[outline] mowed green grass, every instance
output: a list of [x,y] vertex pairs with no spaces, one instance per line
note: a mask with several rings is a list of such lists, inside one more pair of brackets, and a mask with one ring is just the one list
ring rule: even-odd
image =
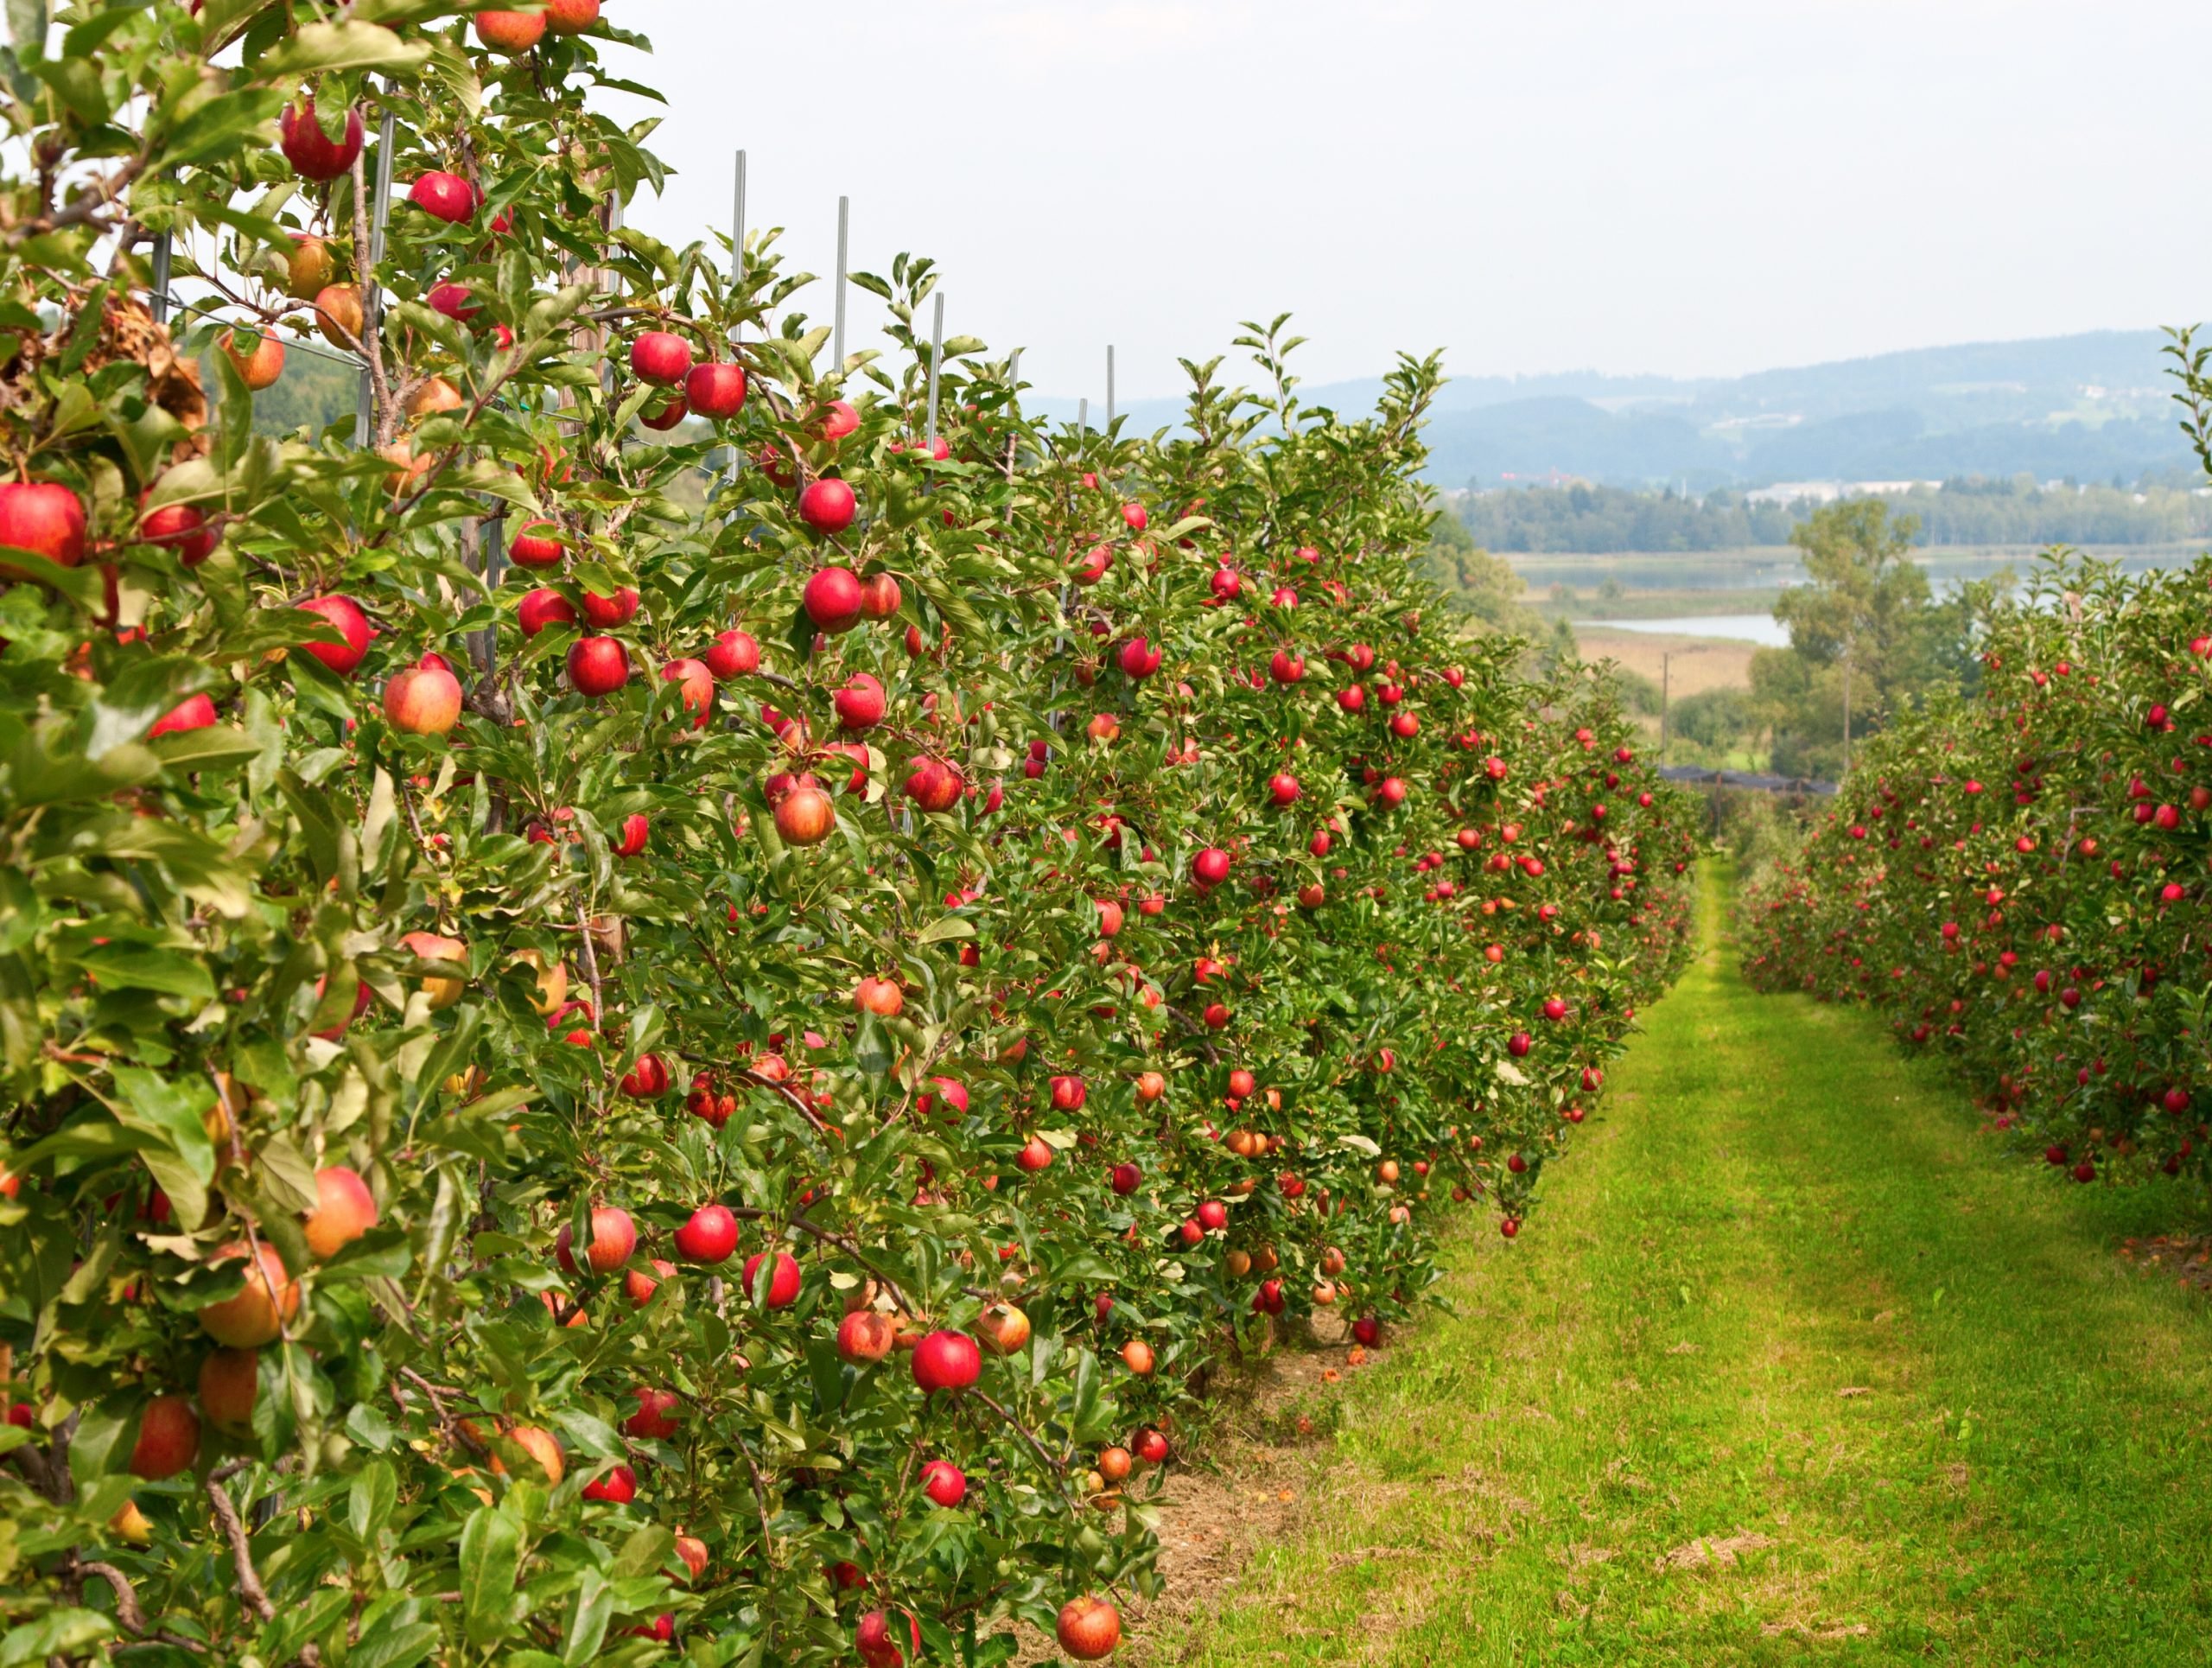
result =
[[2123,1237],[2202,1225],[2181,1193],[2071,1187],[2003,1154],[1940,1073],[1899,1059],[1869,1015],[1750,991],[1723,937],[1729,875],[1707,874],[1704,956],[1656,1009],[1518,1243],[1471,1236],[1447,1289],[1459,1311],[1431,1321],[1348,1390],[1336,1438],[1316,1455],[1310,1513],[1287,1543],[1268,1546],[1191,1634],[1152,1640],[1153,1659],[1210,1664],[1383,1662],[1436,1664],[2212,1663],[2212,1305],[2163,1276],[2137,1276],[2112,1251]]

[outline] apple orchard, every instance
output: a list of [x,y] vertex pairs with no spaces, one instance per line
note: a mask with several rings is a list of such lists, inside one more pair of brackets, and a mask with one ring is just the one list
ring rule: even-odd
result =
[[[0,1639],[10,1662],[993,1663],[1033,1623],[1073,1658],[1105,1656],[1156,1579],[1150,1498],[1221,1366],[1316,1333],[1357,1353],[1421,1306],[1454,1215],[1511,1236],[1632,1022],[1685,953],[1691,821],[1643,766],[1606,684],[1573,668],[1528,683],[1516,645],[1461,636],[1410,565],[1427,538],[1419,430],[1437,366],[1405,360],[1363,420],[1300,405],[1278,324],[1246,338],[1268,392],[1247,397],[1196,366],[1185,426],[1149,439],[1035,424],[982,341],[945,342],[939,435],[927,432],[926,261],[858,278],[890,303],[890,347],[832,366],[772,245],[665,247],[608,212],[658,181],[662,164],[588,102],[620,21],[583,0],[520,14],[374,0],[319,14],[248,0],[82,3],[20,38],[8,65],[12,174],[0,188],[8,476],[0,487]],[[257,432],[254,402],[316,338],[365,361],[366,435]],[[162,236],[176,290],[209,303],[171,334],[148,303]]]

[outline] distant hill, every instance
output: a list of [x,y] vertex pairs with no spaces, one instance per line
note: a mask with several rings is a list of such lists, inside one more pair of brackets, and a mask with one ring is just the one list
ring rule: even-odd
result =
[[[1516,378],[1465,377],[1446,385],[1430,427],[1431,477],[1440,485],[1484,488],[1573,477],[1617,486],[1686,485],[1692,492],[1802,480],[1936,480],[1967,474],[2132,481],[2193,467],[2171,402],[2163,332],[2113,330],[2037,340],[1934,347],[1723,379],[1615,376],[1585,371]],[[1303,388],[1301,398],[1352,413],[1370,407],[1382,384],[1367,380]],[[1147,431],[1177,421],[1180,401],[1135,402],[1126,414]],[[1045,409],[1073,417],[1074,401],[1044,399]]]

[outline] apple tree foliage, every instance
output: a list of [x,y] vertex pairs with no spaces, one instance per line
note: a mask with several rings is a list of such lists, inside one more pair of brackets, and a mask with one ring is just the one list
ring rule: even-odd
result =
[[1938,699],[1864,744],[1834,806],[1745,889],[1744,964],[1760,987],[1867,1003],[1885,1015],[1903,1047],[1951,1061],[2000,1127],[2057,1170],[2081,1182],[2158,1175],[2205,1181],[2211,1091],[2202,1049],[2212,987],[2204,930],[2208,813],[2212,813],[2212,563],[2128,577],[2113,564],[2060,555],[2040,570],[2020,598],[1993,613],[1978,643],[1981,677],[1974,697]]
[[[10,3],[10,175],[0,181],[0,1650],[7,1659],[372,1663],[1000,1661],[1071,1600],[1157,1590],[1149,1497],[1211,1371],[1332,1314],[1369,1335],[1421,1302],[1453,1200],[1512,1232],[1633,1019],[1684,955],[1691,818],[1645,769],[1605,683],[1575,669],[1532,685],[1510,643],[1460,639],[1412,570],[1430,519],[1414,481],[1435,364],[1403,361],[1371,417],[1302,405],[1277,323],[1247,338],[1268,388],[1247,396],[1195,364],[1187,426],[1154,437],[1046,430],[979,341],[945,344],[941,449],[924,436],[925,260],[861,278],[892,304],[893,347],[831,367],[766,238],[733,285],[726,244],[668,248],[606,212],[660,179],[662,163],[589,104],[614,27],[569,1],[534,47],[488,51],[478,20],[416,0],[315,11],[248,1]],[[296,271],[304,237],[383,303],[356,334],[330,299],[322,332],[368,353],[371,433],[256,434],[254,339],[317,326]],[[749,374],[734,416],[663,430],[674,394],[632,373],[671,344]],[[173,339],[143,302],[162,232],[182,288],[220,304]],[[370,139],[326,180],[302,178],[280,134],[344,151],[349,109]],[[379,264],[368,183],[386,160],[395,185]],[[817,589],[829,568],[861,581],[857,621]]]

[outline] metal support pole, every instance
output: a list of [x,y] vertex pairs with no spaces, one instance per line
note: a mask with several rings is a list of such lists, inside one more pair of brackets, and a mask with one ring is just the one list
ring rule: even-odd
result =
[[1017,394],[1020,385],[1020,372],[1021,349],[1015,348],[1010,357],[1007,382],[1009,391]]
[[1116,411],[1115,366],[1115,347],[1109,344],[1107,348],[1107,371],[1106,428],[1109,434],[1114,424]]
[[1079,399],[1078,414],[1078,442],[1087,437],[1088,403],[1087,398]]
[[[735,153],[731,283],[734,302],[742,286],[746,271],[744,239],[745,234],[747,181],[747,151],[741,148]],[[741,335],[741,322],[733,325],[731,340],[734,346]]]
[[165,231],[156,236],[153,245],[150,309],[155,322],[167,326],[170,305],[169,290],[172,262],[172,234]]
[[846,299],[848,268],[849,197],[841,195],[838,200],[837,240],[835,300],[833,349],[834,354],[833,373],[841,382],[845,361]]
[[933,333],[928,384],[927,441],[933,453],[938,433],[939,385],[944,334],[944,296],[940,290],[935,300]]
[[[380,331],[381,295],[375,277],[384,260],[396,146],[395,113],[387,107],[379,124],[367,265],[360,272],[363,318],[361,339],[365,347],[377,338]],[[365,448],[371,438],[373,385],[365,363],[360,375],[355,445]]]

